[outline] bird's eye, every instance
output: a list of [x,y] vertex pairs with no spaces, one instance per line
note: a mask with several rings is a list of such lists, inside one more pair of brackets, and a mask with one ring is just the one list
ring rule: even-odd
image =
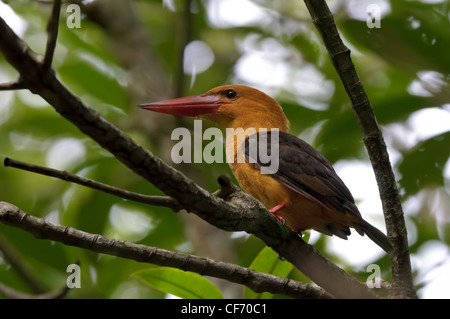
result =
[[227,90],[225,93],[226,98],[231,99],[236,98],[237,94],[235,90]]

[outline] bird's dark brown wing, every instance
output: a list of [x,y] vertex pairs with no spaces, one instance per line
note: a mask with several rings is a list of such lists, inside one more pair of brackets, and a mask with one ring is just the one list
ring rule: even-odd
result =
[[[256,168],[260,169],[272,165],[275,169],[272,171],[270,176],[291,189],[329,209],[332,207],[341,212],[353,214],[359,217],[361,216],[355,204],[351,193],[336,173],[332,166],[322,154],[304,141],[286,132],[273,132],[269,131],[256,133],[248,137],[243,144],[245,157],[247,161]],[[277,152],[277,143],[278,145],[278,165],[268,162],[267,158],[262,157],[266,151],[268,156],[274,161],[277,157],[271,154]]]
[[[392,247],[387,237],[379,230],[363,220],[350,192],[333,168],[323,155],[301,139],[284,132],[259,132],[248,137],[243,144],[243,150],[247,161],[256,168],[261,169],[271,167],[270,176],[289,188],[331,210],[350,214],[360,219],[352,226],[361,235],[365,234],[388,253],[392,251]],[[331,224],[316,230],[329,235],[336,235],[342,238],[346,239],[350,232],[348,228],[336,227]],[[267,160],[278,159],[278,165],[274,165]],[[273,156],[272,152],[276,153],[277,149],[279,156]]]

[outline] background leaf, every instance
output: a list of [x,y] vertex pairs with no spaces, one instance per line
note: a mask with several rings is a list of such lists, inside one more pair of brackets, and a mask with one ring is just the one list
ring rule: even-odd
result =
[[152,268],[139,271],[132,274],[135,277],[139,279],[148,285],[163,292],[177,296],[184,299],[224,299],[219,289],[208,280],[201,276],[195,273],[180,270],[175,268],[165,267],[159,267],[157,268]]
[[[269,247],[264,247],[252,262],[249,268],[257,271],[270,274],[284,278],[287,277],[294,267],[291,263],[285,261],[280,259],[276,253]],[[260,293],[256,293],[246,286],[244,289],[244,294],[245,298],[250,299],[270,299],[276,296],[272,294],[267,292]]]

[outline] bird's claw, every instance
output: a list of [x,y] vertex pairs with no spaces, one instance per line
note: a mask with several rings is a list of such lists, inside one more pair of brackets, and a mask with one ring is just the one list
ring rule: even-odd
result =
[[283,202],[282,203],[270,209],[269,208],[269,212],[273,214],[282,224],[284,226],[286,223],[285,219],[277,213],[281,210],[287,205],[285,204],[287,203]]

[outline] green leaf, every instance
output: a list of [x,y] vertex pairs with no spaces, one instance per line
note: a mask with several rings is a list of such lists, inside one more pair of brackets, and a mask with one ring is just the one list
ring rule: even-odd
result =
[[218,288],[208,280],[198,274],[174,268],[166,267],[158,267],[137,271],[131,275],[139,279],[149,286],[166,293],[174,295],[184,299],[223,299],[223,296]]
[[[276,253],[269,247],[264,247],[256,257],[251,264],[249,268],[257,271],[270,274],[281,277],[287,277],[293,268],[292,264],[286,261],[280,259]],[[256,293],[247,287],[244,287],[244,297],[247,299],[272,299],[275,295],[268,292]]]

